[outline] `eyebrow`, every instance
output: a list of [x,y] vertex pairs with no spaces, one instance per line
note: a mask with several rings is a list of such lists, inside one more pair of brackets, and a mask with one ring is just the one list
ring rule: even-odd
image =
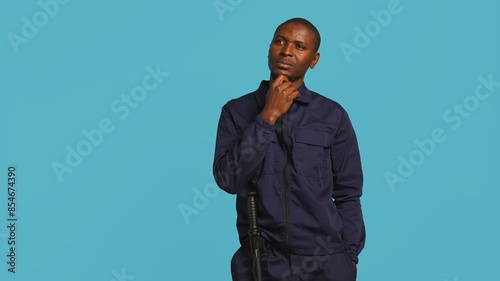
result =
[[[281,38],[287,40],[285,41],[290,41],[287,37],[279,34],[276,34],[275,38]],[[307,45],[307,43],[303,41],[297,40],[292,41],[293,43],[298,44]]]

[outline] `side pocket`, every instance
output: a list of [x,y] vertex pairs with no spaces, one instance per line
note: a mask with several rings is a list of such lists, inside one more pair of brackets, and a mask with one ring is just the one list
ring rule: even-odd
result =
[[350,256],[347,251],[344,251],[344,253],[345,259],[347,263],[346,268],[347,269],[353,274],[353,278],[355,278],[351,280],[356,280],[357,274],[357,265],[354,265],[350,257]]

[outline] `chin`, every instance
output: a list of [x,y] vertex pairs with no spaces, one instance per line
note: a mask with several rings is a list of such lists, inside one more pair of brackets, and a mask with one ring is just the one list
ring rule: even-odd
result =
[[292,73],[286,70],[278,69],[276,70],[272,70],[271,73],[274,74],[276,75],[274,76],[283,75],[284,75],[288,77],[289,78],[292,74]]

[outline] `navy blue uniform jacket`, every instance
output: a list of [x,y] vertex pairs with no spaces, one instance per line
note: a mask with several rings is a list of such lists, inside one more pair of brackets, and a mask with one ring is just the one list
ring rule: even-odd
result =
[[269,82],[264,80],[256,91],[230,101],[223,107],[218,126],[213,172],[217,183],[222,189],[231,194],[237,194],[236,206],[237,210],[237,227],[241,244],[246,241],[248,230],[246,192],[250,190],[258,191],[258,218],[257,222],[263,236],[277,247],[292,254],[303,255],[324,255],[346,251],[353,261],[357,262],[365,241],[365,231],[360,201],[362,193],[363,176],[356,136],[346,111],[337,103],[306,88],[304,83],[298,90],[301,96],[294,101],[289,111],[274,124],[267,123],[259,115],[265,104]]

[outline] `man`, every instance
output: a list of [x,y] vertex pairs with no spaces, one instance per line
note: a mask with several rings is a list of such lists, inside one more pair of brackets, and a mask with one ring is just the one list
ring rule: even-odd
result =
[[237,195],[237,225],[241,246],[231,259],[232,280],[253,280],[249,257],[247,199],[245,194],[249,191],[257,191],[258,226],[266,242],[261,258],[264,280],[334,280],[339,281],[356,280],[356,265],[365,241],[365,231],[360,202],[363,179],[357,140],[349,118],[345,110],[337,103],[308,89],[303,82],[307,70],[315,67],[319,60],[320,33],[308,20],[294,17],[278,26],[269,49],[268,60],[271,80],[262,82],[256,91],[230,101],[223,107],[218,127],[214,163],[214,175],[219,186],[228,193]]

